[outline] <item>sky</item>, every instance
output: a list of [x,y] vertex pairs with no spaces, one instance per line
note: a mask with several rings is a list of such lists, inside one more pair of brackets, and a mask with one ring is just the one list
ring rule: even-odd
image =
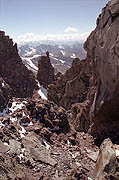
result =
[[14,39],[17,41],[31,41],[36,40],[34,41],[41,40],[54,40],[77,39],[82,39],[86,36],[95,28],[96,24],[96,20],[98,16],[101,12],[101,10],[106,4],[109,0],[0,0],[0,30],[3,30]]

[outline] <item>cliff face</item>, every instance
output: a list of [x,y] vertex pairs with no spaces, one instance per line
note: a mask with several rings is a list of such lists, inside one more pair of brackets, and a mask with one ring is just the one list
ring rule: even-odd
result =
[[118,112],[119,106],[119,25],[118,21],[119,15],[119,0],[112,0],[102,9],[102,13],[99,16],[97,20],[97,25],[95,29],[90,35],[85,43],[84,47],[87,52],[88,56],[91,60],[93,65],[93,69],[96,80],[96,89],[95,98],[92,107],[91,111],[91,115],[94,116],[94,124],[91,131],[93,131],[94,134],[99,132],[103,132],[104,135],[107,131],[109,133],[116,130],[119,125],[118,119],[119,117],[119,110]]
[[[0,32],[0,76],[3,80],[1,82],[1,94],[0,96],[3,97],[4,101],[6,99],[8,99],[8,95],[9,94],[9,96],[24,97],[28,97],[32,96],[34,90],[37,86],[36,85],[35,79],[33,75],[23,64],[21,59],[18,54],[17,45],[18,44],[13,44],[12,38],[11,40],[9,37],[10,36],[5,36],[5,32],[1,31]],[[9,93],[5,93],[4,92],[5,87],[9,87]],[[1,105],[5,104],[4,103],[3,104],[1,100]]]
[[91,72],[91,68],[89,63],[87,60],[83,60],[81,61],[77,58],[78,59],[74,59],[72,63],[72,67],[68,70],[67,70],[65,74],[59,76],[56,81],[52,84],[48,86],[48,99],[53,101],[57,104],[61,105],[62,106],[67,110],[71,108],[71,106],[73,103],[82,102],[86,99],[87,91],[90,85],[89,86],[89,81]]
[[37,78],[41,85],[43,85],[44,88],[48,88],[46,87],[53,82],[55,78],[54,71],[53,65],[52,67],[50,60],[49,53],[50,52],[45,52],[47,53],[46,56],[41,56],[40,60],[38,62],[38,71]]

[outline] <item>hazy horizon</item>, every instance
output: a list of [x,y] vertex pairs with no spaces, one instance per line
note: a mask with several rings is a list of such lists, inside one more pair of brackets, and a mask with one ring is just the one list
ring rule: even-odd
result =
[[109,0],[102,0],[98,1],[92,0],[59,0],[61,1],[55,0],[51,0],[50,2],[47,0],[19,0],[21,1],[13,0],[0,0],[0,15],[1,19],[0,23],[1,27],[0,29],[5,31],[9,35],[17,42],[37,41],[42,40],[53,40],[57,41],[75,40],[84,41],[89,34],[95,27],[96,20],[102,9]]

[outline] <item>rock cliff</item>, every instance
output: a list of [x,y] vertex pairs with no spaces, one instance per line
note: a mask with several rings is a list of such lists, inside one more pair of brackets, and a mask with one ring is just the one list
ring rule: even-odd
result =
[[87,60],[82,60],[82,61],[77,58],[75,59],[74,59],[72,63],[72,67],[68,70],[67,70],[65,74],[59,76],[56,81],[52,84],[48,86],[48,99],[53,101],[57,104],[58,104],[62,106],[66,109],[68,110],[72,107],[71,106],[73,103],[82,102],[86,99],[87,92],[90,85],[89,81],[91,72],[91,68],[90,65]]
[[49,53],[47,50],[46,55],[47,56],[41,56],[39,61],[38,62],[38,71],[37,78],[41,85],[43,85],[44,88],[48,88],[46,87],[53,82],[55,80],[54,69],[50,61]]
[[[0,104],[1,106],[4,105],[5,100],[7,100],[9,95],[9,96],[24,97],[32,96],[34,89],[37,87],[34,76],[33,76],[32,72],[27,69],[23,64],[21,59],[18,54],[17,45],[18,44],[13,44],[13,40],[9,38],[10,37],[5,35],[5,32],[1,31],[0,32],[0,70],[1,84],[0,95],[1,99]],[[9,93],[8,92],[9,90]]]
[[112,135],[113,136],[117,130],[119,126],[119,110],[118,112],[119,106],[119,25],[118,21],[119,15],[119,0],[112,0],[102,9],[102,13],[99,16],[97,20],[97,25],[95,29],[90,35],[85,43],[84,47],[87,52],[89,60],[90,59],[91,59],[93,66],[94,75],[96,80],[96,91],[94,100],[92,106],[91,111],[91,115],[94,123],[91,128],[91,132],[94,134],[100,134],[108,136]]
[[100,139],[100,143],[105,137],[110,137],[113,141],[118,141],[119,113],[118,108],[119,110],[119,49],[119,25],[118,21],[119,15],[119,0],[111,0],[103,9],[97,20],[97,25],[94,31],[90,35],[84,45],[84,47],[87,52],[87,56],[86,60],[79,61],[78,59],[75,59],[72,64],[72,67],[64,74],[59,76],[55,82],[48,87],[48,98],[58,104],[62,106],[66,109],[70,109],[72,104],[73,104],[71,111],[71,122],[77,131],[82,131],[89,132]]

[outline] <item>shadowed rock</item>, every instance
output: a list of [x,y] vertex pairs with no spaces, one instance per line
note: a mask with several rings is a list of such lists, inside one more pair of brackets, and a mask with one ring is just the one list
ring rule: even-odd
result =
[[41,85],[43,85],[43,87],[47,88],[47,86],[53,82],[55,78],[54,74],[54,70],[53,65],[52,67],[50,60],[49,53],[47,50],[46,55],[47,56],[41,56],[39,61],[38,62],[38,71],[37,78]]
[[[5,36],[5,32],[1,31],[0,32],[0,74],[1,82],[0,80],[1,85],[0,90],[0,100],[1,98],[0,104],[1,108],[7,102],[9,97],[11,96],[22,97],[28,97],[32,96],[34,90],[37,86],[35,81],[35,77],[33,76],[32,72],[28,70],[22,62],[21,58],[19,56],[17,48],[17,44],[13,44],[12,38],[11,40],[9,37],[10,36]],[[3,77],[3,81],[2,79]]]

